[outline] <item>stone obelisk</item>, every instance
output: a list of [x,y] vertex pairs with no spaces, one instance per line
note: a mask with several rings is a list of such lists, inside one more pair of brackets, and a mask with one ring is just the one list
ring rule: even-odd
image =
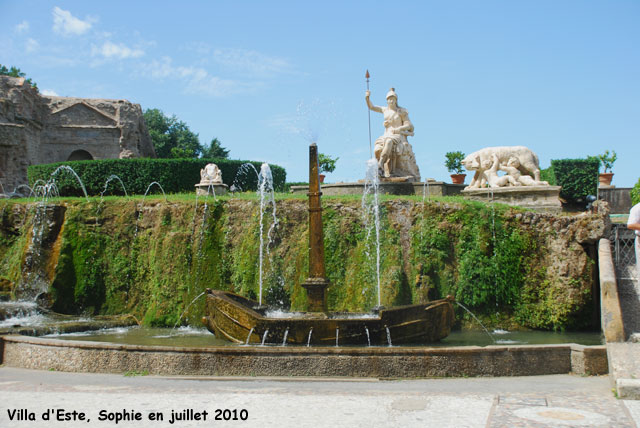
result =
[[313,142],[309,148],[309,191],[308,195],[309,201],[309,274],[307,280],[301,285],[307,290],[308,306],[308,311],[313,312],[327,312],[326,288],[330,284],[326,277],[324,251],[322,212],[320,197],[322,193],[320,191],[318,157],[317,145]]

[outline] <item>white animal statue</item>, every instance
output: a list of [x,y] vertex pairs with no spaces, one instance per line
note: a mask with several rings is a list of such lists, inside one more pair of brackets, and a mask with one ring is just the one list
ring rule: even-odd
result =
[[220,169],[217,165],[213,163],[209,163],[200,171],[201,179],[200,184],[221,184],[223,183]]
[[525,146],[500,146],[498,147],[487,147],[470,154],[462,161],[463,166],[470,171],[475,171],[475,175],[470,184],[467,188],[477,188],[482,187],[485,175],[486,165],[493,166],[493,155],[497,156],[499,164],[507,164],[510,158],[516,158],[519,163],[518,170],[524,175],[532,176],[535,181],[540,182],[540,173],[538,156]]

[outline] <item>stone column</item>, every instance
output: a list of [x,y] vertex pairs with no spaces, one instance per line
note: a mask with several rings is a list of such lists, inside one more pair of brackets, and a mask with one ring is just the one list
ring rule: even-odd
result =
[[308,306],[308,311],[313,312],[327,312],[326,293],[326,289],[330,282],[326,278],[324,252],[323,227],[322,220],[322,209],[320,199],[321,194],[320,189],[318,173],[319,169],[318,164],[318,158],[317,145],[313,142],[309,148],[309,191],[308,195],[309,199],[309,276],[302,285],[307,290]]

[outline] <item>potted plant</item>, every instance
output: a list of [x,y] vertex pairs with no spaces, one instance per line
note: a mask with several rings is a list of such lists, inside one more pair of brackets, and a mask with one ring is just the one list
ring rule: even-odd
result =
[[329,156],[322,153],[318,154],[319,177],[320,183],[323,183],[325,176],[324,172],[329,173],[333,172],[336,167],[336,163],[339,158],[332,158]]
[[609,152],[609,150],[605,150],[603,154],[597,156],[603,169],[603,172],[599,174],[599,180],[600,186],[610,186],[612,181],[613,173],[611,172],[613,165],[617,159],[617,155],[615,151]]
[[464,184],[466,174],[462,173],[464,172],[462,162],[465,156],[465,154],[459,151],[449,152],[445,154],[446,158],[445,165],[451,174],[452,184]]

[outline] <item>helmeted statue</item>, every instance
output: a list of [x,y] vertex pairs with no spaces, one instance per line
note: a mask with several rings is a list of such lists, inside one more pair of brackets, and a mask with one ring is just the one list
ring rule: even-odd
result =
[[370,100],[370,91],[366,90],[366,103],[370,110],[383,114],[385,131],[375,142],[374,154],[378,162],[380,176],[384,179],[404,179],[401,181],[420,181],[420,174],[411,145],[407,142],[407,136],[414,136],[414,128],[409,118],[408,111],[397,104],[397,95],[394,88],[391,88],[386,96],[387,106],[374,106]]

